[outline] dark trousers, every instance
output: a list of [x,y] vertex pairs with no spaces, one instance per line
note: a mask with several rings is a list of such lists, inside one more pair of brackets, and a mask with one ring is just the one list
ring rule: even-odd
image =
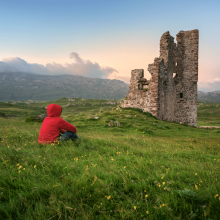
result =
[[60,138],[60,142],[62,142],[70,139],[74,141],[78,140],[76,141],[81,141],[77,134],[75,132],[67,131],[61,135]]

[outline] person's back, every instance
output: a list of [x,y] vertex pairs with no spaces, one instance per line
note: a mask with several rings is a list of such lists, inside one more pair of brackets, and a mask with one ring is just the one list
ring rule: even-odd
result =
[[67,122],[63,119],[60,116],[62,111],[62,107],[56,104],[50,104],[47,108],[47,116],[44,120],[41,127],[39,134],[38,143],[50,143],[57,142],[59,137],[60,133],[64,133],[63,138],[61,136],[61,140],[65,140],[70,138],[73,139],[79,139],[75,132],[77,132],[76,127]]

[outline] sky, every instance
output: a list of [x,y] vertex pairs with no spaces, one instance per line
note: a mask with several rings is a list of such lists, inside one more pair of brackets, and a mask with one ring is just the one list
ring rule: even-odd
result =
[[0,0],[0,72],[10,71],[54,75],[68,74],[107,79],[119,79],[129,84],[132,69],[144,69],[145,78],[150,79],[150,74],[147,70],[149,64],[153,63],[155,57],[159,57],[159,41],[163,33],[167,31],[175,38],[179,31],[199,29],[199,75],[198,90],[206,92],[220,90],[220,12],[220,0],[174,0],[109,0],[6,0]]

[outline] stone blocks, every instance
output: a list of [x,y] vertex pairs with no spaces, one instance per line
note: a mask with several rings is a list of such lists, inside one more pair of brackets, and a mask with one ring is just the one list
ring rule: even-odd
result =
[[199,33],[197,29],[190,31],[180,31],[177,35],[176,39],[178,44],[174,43],[174,38],[166,31],[162,36],[160,42],[160,57],[154,59],[154,63],[148,65],[148,70],[151,74],[151,80],[144,79],[144,70],[140,69],[132,70],[130,83],[129,87],[130,89],[126,97],[126,99],[121,105],[121,107],[127,107],[140,108],[145,112],[149,112],[154,116],[161,120],[174,121],[185,123],[192,126],[197,126],[197,92],[198,70],[198,55]]

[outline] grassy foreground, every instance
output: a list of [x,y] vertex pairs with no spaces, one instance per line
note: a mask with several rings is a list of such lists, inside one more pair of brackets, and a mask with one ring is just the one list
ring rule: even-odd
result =
[[[220,158],[219,154],[220,146],[220,129],[201,129],[164,121],[159,121],[150,115],[134,109],[124,109],[120,110],[112,109],[116,104],[103,104],[111,101],[81,100],[76,101],[80,104],[64,107],[62,117],[76,126],[82,142],[78,145],[71,141],[57,145],[38,145],[37,140],[41,123],[27,123],[21,109],[19,117],[0,117],[0,219],[114,219],[219,219],[220,213]],[[24,108],[27,116],[44,113],[43,107],[50,103],[34,103],[29,106],[18,107],[14,105],[7,104],[7,108],[19,113],[18,109]],[[65,105],[65,99],[56,101],[58,104]],[[0,104],[0,109],[5,115],[4,108]],[[112,120],[113,128],[107,125]],[[117,126],[115,121],[120,122],[121,126]],[[215,120],[219,120],[218,114]],[[96,120],[93,116],[99,117]]]

